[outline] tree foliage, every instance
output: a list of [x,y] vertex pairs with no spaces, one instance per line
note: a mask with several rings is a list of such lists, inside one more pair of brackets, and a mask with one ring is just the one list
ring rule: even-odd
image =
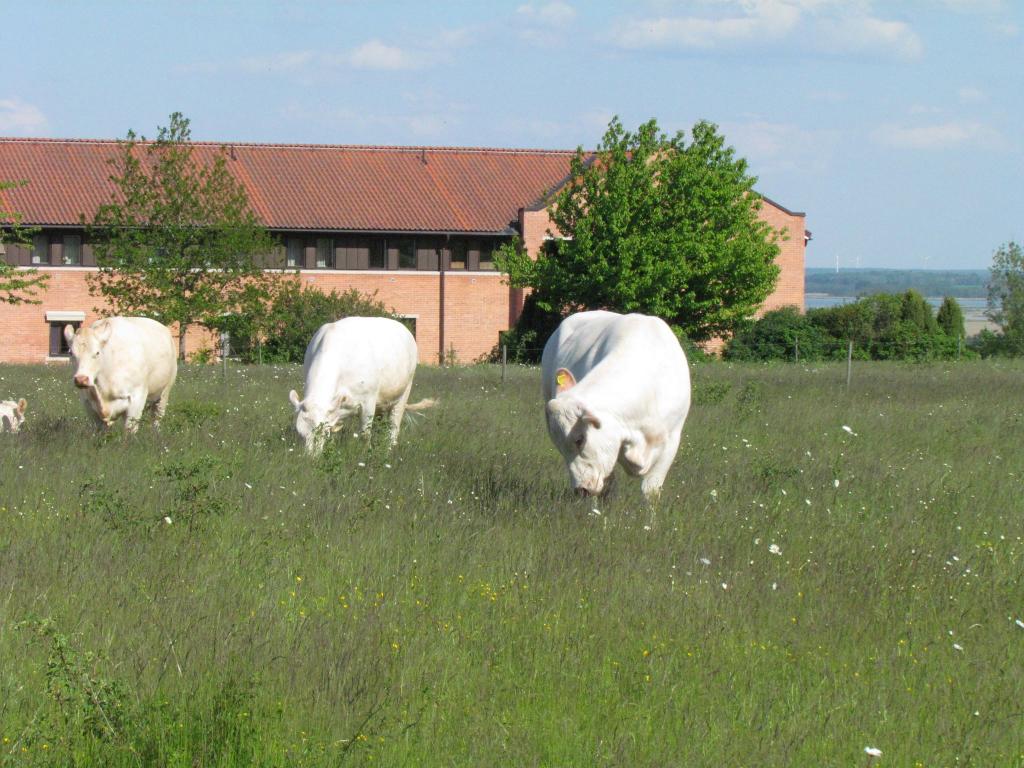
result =
[[963,338],[965,334],[965,320],[963,311],[958,301],[953,296],[945,296],[936,316],[936,321],[940,329],[948,336],[954,338]]
[[276,287],[268,304],[257,312],[235,314],[223,317],[218,322],[218,328],[229,331],[233,351],[245,362],[302,363],[308,342],[321,325],[351,316],[373,316],[396,317],[372,295],[364,294],[353,288],[343,294],[333,291],[326,293],[301,283],[298,277],[280,281]]
[[801,361],[811,361],[846,358],[849,341],[854,342],[854,356],[858,359],[923,361],[956,359],[961,356],[971,356],[975,353],[960,346],[957,336],[941,328],[926,300],[914,290],[899,294],[875,294],[844,305],[811,310],[802,315],[794,306],[770,312],[732,337],[724,352],[726,358],[744,360],[793,360],[797,338],[799,342]]
[[[19,268],[9,263],[0,255],[0,303],[12,304],[37,304],[42,303],[35,297],[45,289],[50,276],[35,269]],[[32,247],[31,237],[38,229],[23,226],[21,213],[8,209],[6,191],[26,185],[25,181],[17,182],[0,180],[0,246],[11,245],[28,248]]]
[[993,256],[988,287],[988,317],[999,326],[1001,338],[995,346],[1000,347],[1003,353],[1019,355],[1024,354],[1024,249],[1013,240],[999,247]]
[[779,270],[775,264],[780,234],[757,217],[762,202],[753,189],[756,179],[748,174],[746,161],[737,157],[711,122],[697,122],[688,143],[683,131],[670,137],[661,133],[654,119],[640,126],[636,133],[626,131],[618,119],[613,119],[593,156],[579,148],[571,161],[569,180],[550,200],[548,211],[555,228],[547,247],[533,260],[519,248],[506,246],[497,257],[499,268],[508,273],[510,285],[535,289],[539,308],[564,315],[574,311],[599,308],[657,315],[676,327],[696,342],[730,331],[756,310],[773,288]]
[[257,259],[272,252],[276,244],[252,212],[244,187],[230,174],[228,156],[222,147],[208,164],[198,159],[190,139],[189,121],[179,113],[173,113],[168,127],[160,127],[156,141],[137,140],[133,131],[120,143],[111,178],[116,190],[110,202],[100,206],[88,231],[99,269],[90,279],[90,290],[105,297],[113,313],[150,316],[166,324],[178,323],[181,356],[185,355],[185,337],[190,324],[213,327],[224,313],[252,311],[265,301],[276,276],[264,272]]

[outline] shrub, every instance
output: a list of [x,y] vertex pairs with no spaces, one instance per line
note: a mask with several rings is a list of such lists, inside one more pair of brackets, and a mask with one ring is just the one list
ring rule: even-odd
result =
[[730,340],[722,355],[728,359],[747,361],[758,361],[778,359],[794,359],[796,344],[799,339],[800,358],[808,360],[821,360],[826,354],[829,340],[823,329],[814,324],[795,307],[785,307],[769,312]]
[[353,288],[343,294],[333,291],[326,293],[292,279],[279,286],[265,313],[258,317],[253,315],[233,315],[225,318],[221,329],[230,332],[232,352],[245,362],[303,363],[306,346],[314,334],[323,324],[351,316],[395,317],[383,304],[375,299],[375,294],[366,295]]
[[950,296],[946,296],[938,311],[936,319],[939,328],[948,336],[954,338],[965,336],[965,324],[963,311],[956,299]]

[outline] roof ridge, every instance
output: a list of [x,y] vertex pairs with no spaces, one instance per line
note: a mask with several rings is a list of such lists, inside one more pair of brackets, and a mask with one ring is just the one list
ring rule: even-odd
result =
[[[261,149],[312,149],[415,153],[427,152],[498,154],[564,155],[575,155],[576,149],[558,149],[470,146],[341,144],[317,143],[226,141],[205,140],[188,142],[193,146],[214,147],[227,147]],[[0,136],[0,143],[80,144],[113,145],[120,143],[124,139],[29,137],[13,137]],[[151,144],[153,140],[143,140],[136,139],[136,143]]]

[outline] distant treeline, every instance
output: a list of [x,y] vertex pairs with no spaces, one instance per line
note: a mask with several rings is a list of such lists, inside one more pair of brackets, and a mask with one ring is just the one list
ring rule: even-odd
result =
[[841,269],[838,273],[833,270],[824,268],[807,268],[805,290],[809,293],[820,293],[838,296],[861,296],[882,293],[897,293],[913,289],[924,296],[953,296],[961,298],[983,298],[987,296],[988,270],[909,270],[887,269]]

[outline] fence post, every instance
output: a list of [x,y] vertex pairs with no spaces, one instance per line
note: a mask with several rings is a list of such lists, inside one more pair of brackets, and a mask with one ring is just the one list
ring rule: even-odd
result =
[[506,380],[507,352],[507,345],[503,343],[502,348],[502,359],[501,380],[503,384]]
[[220,335],[220,340],[223,368],[223,377],[226,382],[227,375],[227,359],[230,353],[230,337],[228,331],[223,331]]
[[795,345],[795,363],[799,364],[799,338],[797,335],[794,339]]
[[851,384],[852,366],[852,361],[853,343],[852,339],[848,341],[847,373],[847,380],[846,385],[848,390]]
[[962,335],[958,334],[957,345],[957,362],[961,359]]

